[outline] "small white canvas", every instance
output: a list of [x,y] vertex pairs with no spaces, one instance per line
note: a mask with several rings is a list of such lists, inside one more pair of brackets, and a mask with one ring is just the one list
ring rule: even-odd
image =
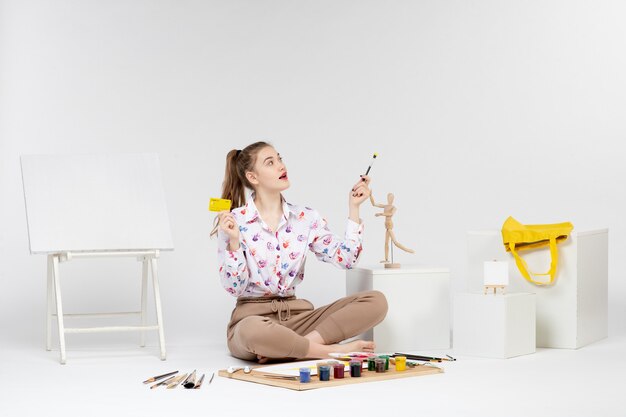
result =
[[508,262],[498,261],[485,261],[484,264],[484,285],[497,286],[505,286],[509,284],[509,267]]

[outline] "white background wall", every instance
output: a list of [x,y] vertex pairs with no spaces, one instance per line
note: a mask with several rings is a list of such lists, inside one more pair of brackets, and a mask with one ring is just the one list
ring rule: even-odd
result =
[[[29,255],[19,162],[20,154],[154,151],[159,152],[176,250],[160,260],[167,344],[225,343],[225,326],[235,300],[221,288],[217,274],[216,243],[208,237],[213,217],[206,209],[209,198],[220,194],[226,152],[260,139],[270,140],[285,158],[293,186],[284,194],[290,201],[311,205],[327,216],[332,230],[343,235],[349,190],[376,151],[380,156],[371,172],[376,199],[394,191],[398,212],[394,219],[398,240],[416,250],[413,256],[396,252],[398,261],[451,267],[454,292],[464,289],[465,230],[498,229],[510,213],[525,223],[572,221],[578,230],[600,226],[610,227],[610,335],[626,332],[626,281],[621,267],[625,243],[624,151],[626,96],[626,2],[616,1],[152,1],[0,1],[0,325],[3,343],[44,344],[45,258]],[[135,310],[139,300],[139,267],[133,261],[62,264],[66,311]],[[306,279],[297,294],[320,305],[344,295],[344,272],[309,257]],[[366,232],[361,266],[376,264],[382,257],[384,227],[371,205],[362,206]],[[134,344],[135,335],[71,336],[69,347],[117,338]]]

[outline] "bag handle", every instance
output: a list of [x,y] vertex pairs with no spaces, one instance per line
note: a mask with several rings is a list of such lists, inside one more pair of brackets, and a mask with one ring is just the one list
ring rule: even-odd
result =
[[[555,237],[550,237],[550,243],[551,263],[550,270],[546,273],[541,274],[529,272],[527,265],[524,259],[522,259],[515,249],[515,243],[510,242],[509,247],[511,252],[515,258],[516,263],[519,270],[526,280],[534,284],[541,286],[552,285],[555,279],[558,260],[558,253],[556,239]],[[539,276],[544,276],[549,275],[551,279],[547,283],[534,280],[530,275]]]

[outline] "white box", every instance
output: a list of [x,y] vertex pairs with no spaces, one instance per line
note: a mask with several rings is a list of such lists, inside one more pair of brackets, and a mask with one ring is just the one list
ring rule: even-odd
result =
[[377,290],[385,294],[389,306],[386,318],[378,326],[358,337],[374,340],[378,351],[391,352],[437,349],[448,349],[450,345],[450,313],[449,268],[432,268],[412,266],[404,266],[398,269],[385,269],[382,265],[370,268],[355,268],[347,271],[346,288],[347,295],[362,291]]
[[453,350],[454,354],[495,358],[506,358],[535,353],[535,294],[525,293],[513,293],[496,295],[477,293],[461,293],[454,296],[453,313]]
[[[467,238],[468,248],[468,291],[473,292],[481,291],[482,285],[483,262],[489,260],[509,261],[510,283],[506,292],[528,292],[537,294],[536,307],[536,338],[538,347],[564,348],[575,349],[607,337],[608,333],[608,229],[599,229],[586,231],[576,231],[564,242],[558,245],[559,260],[555,284],[551,286],[537,286],[526,281],[518,270],[512,255],[504,250],[500,231],[468,232]],[[548,271],[550,264],[550,253],[548,249],[519,252],[526,261],[531,271],[542,273]]]

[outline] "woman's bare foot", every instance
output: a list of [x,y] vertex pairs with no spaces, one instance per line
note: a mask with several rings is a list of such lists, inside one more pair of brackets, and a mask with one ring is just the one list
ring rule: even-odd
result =
[[374,352],[375,348],[375,343],[372,341],[356,340],[348,343],[333,345],[341,349],[335,351],[341,353],[358,352]]
[[335,344],[329,345],[321,344],[311,341],[310,340],[308,355],[307,353],[307,358],[328,358],[330,353],[346,353],[358,351],[365,352],[374,352],[375,348],[375,344],[373,341],[355,340],[355,341],[343,344]]

